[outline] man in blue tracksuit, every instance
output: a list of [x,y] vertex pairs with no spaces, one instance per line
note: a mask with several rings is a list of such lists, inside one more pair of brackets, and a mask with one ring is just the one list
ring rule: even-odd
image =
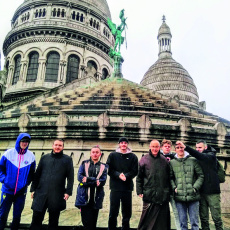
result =
[[10,149],[6,151],[3,155],[0,160],[0,181],[2,184],[1,194],[0,215],[0,230],[4,229],[12,203],[14,204],[13,211],[13,218],[11,226],[11,230],[17,230],[20,224],[21,214],[24,208],[25,200],[26,196],[27,188],[31,181],[34,173],[36,164],[34,154],[30,151],[28,149],[31,138],[29,134],[25,133],[20,133],[16,141],[15,148]]

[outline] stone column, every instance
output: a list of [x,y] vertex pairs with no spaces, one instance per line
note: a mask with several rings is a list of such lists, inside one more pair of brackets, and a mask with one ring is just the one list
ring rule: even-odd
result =
[[48,3],[47,6],[47,19],[50,19],[51,18],[52,10],[52,3]]
[[43,63],[45,63],[45,60],[41,59],[39,59],[38,64],[39,64],[38,68],[38,72],[37,76],[36,83],[40,84],[44,81],[42,81],[43,67]]
[[71,18],[71,8],[72,8],[70,3],[68,3],[66,13],[66,18],[69,22]]
[[102,19],[100,22],[100,31],[101,35],[105,35],[103,34],[103,30],[105,27],[105,23]]
[[111,75],[114,77],[118,77],[122,78],[123,77],[122,70],[122,64],[124,61],[124,60],[121,55],[115,55],[114,58],[114,73]]
[[34,6],[31,6],[30,9],[30,13],[29,22],[31,22],[33,20],[34,16]]
[[90,15],[90,9],[87,9],[86,14],[85,21],[84,21],[86,25],[88,25],[90,20],[89,13]]
[[14,68],[15,66],[14,65],[10,65],[9,68],[9,72],[7,78],[7,87],[11,85],[13,76]]
[[22,24],[22,12],[20,12],[17,20],[16,21],[18,20],[18,25]]
[[38,75],[39,77],[39,81],[44,82],[45,77],[46,63],[46,59],[40,59],[39,64],[40,62],[40,74]]
[[63,60],[61,61],[60,62],[60,69],[59,67],[60,71],[60,73],[59,77],[60,75],[59,79],[59,83],[61,83],[61,84],[66,82],[66,79],[64,75],[65,71],[66,63],[67,62]]
[[22,82],[22,83],[26,82],[27,69],[28,65],[28,61],[23,61],[22,64],[22,73],[19,80],[23,81]]
[[81,65],[80,68],[81,71],[79,75],[79,78],[84,78],[84,74],[86,70],[86,66],[85,65]]

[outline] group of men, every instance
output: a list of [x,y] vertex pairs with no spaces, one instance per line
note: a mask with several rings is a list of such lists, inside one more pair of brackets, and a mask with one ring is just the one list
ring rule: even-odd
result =
[[20,133],[16,141],[15,148],[10,149],[5,152],[1,158],[0,163],[0,182],[2,183],[2,187],[0,211],[0,230],[4,230],[10,209],[13,203],[13,219],[11,225],[11,230],[18,230],[20,224],[21,214],[24,208],[27,190],[28,185],[32,182],[31,187],[31,198],[33,198],[32,208],[33,212],[32,222],[30,228],[32,230],[38,230],[42,229],[42,223],[46,211],[48,208],[49,216],[49,230],[57,230],[60,212],[66,208],[66,202],[72,193],[74,178],[74,171],[72,158],[63,153],[64,145],[63,140],[55,140],[52,147],[52,152],[43,156],[41,159],[35,173],[36,163],[34,154],[30,151],[28,149],[31,139],[30,135],[26,133]]
[[[107,177],[107,172],[110,177],[110,208],[108,224],[108,230],[117,230],[117,219],[121,203],[122,219],[122,230],[130,230],[130,219],[132,215],[132,192],[134,188],[133,180],[136,176],[136,193],[143,201],[143,209],[138,228],[140,230],[170,230],[170,216],[169,201],[172,206],[177,230],[187,230],[189,217],[192,230],[199,230],[199,216],[203,230],[209,230],[209,208],[217,230],[224,230],[221,218],[220,195],[220,184],[217,173],[217,160],[215,150],[203,141],[196,142],[196,151],[179,140],[175,145],[175,153],[171,153],[172,145],[171,140],[163,140],[161,144],[156,140],[152,140],[149,147],[149,153],[143,156],[138,163],[137,157],[128,146],[129,142],[127,138],[123,137],[118,140],[118,148],[113,152],[109,154],[106,164],[100,161],[102,153],[98,145],[93,147],[90,152],[90,160],[83,161],[78,171],[78,186],[75,206],[80,208],[83,226],[87,230],[95,230],[99,211],[102,207],[104,196],[104,187]],[[72,194],[74,175],[72,158],[63,153],[64,145],[63,140],[55,140],[52,147],[52,153],[42,156],[35,173],[35,156],[28,149],[31,138],[29,134],[23,133],[18,136],[15,148],[6,151],[0,159],[0,181],[2,185],[0,212],[0,230],[4,229],[10,208],[14,204],[11,230],[19,229],[21,214],[24,207],[27,187],[32,181],[31,191],[33,215],[30,230],[41,229],[43,220],[47,209],[49,213],[49,230],[57,230],[60,212],[66,208],[66,202]]]

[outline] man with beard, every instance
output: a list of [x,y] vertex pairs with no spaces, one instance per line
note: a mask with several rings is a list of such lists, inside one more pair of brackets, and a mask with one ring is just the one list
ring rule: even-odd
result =
[[[33,200],[32,206],[33,212],[32,222],[30,228],[32,230],[38,230],[42,229],[42,222],[47,209],[49,213],[49,221],[48,230],[57,230],[60,212],[66,208],[66,202],[72,194],[73,185],[74,179],[74,172],[72,158],[68,156],[63,153],[64,145],[64,140],[55,140],[52,147],[53,149],[51,153],[43,156],[40,161],[34,177],[31,188],[31,196]],[[67,185],[65,188],[66,180],[67,178]]]
[[200,164],[204,174],[204,182],[202,186],[200,191],[201,193],[201,197],[199,209],[200,218],[201,222],[201,226],[203,230],[210,230],[209,223],[209,210],[210,208],[211,215],[214,222],[216,230],[223,230],[223,222],[221,216],[221,212],[220,183],[217,172],[218,172],[218,164],[216,155],[216,151],[213,147],[209,145],[203,140],[199,140],[196,144],[196,150],[186,145],[186,147],[181,141],[177,142],[178,146],[183,147],[189,154],[197,159]]
[[138,173],[136,180],[136,187],[137,195],[143,199],[143,209],[141,217],[138,228],[138,230],[166,230],[170,229],[170,212],[169,208],[170,186],[170,169],[169,164],[167,160],[160,152],[160,143],[156,140],[152,140],[150,144],[150,148],[149,153],[142,157],[139,162],[139,166]]

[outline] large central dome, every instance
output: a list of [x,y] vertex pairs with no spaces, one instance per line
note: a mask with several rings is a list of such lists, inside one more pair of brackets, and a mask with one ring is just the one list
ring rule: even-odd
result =
[[158,56],[159,56],[158,60],[153,64],[145,74],[141,82],[142,85],[147,87],[153,90],[161,93],[172,98],[179,100],[184,103],[194,106],[199,107],[199,98],[198,94],[197,89],[191,77],[188,72],[184,69],[182,65],[177,62],[172,58],[171,47],[171,41],[172,35],[169,26],[165,22],[165,17],[163,17],[163,22],[158,32],[158,36],[159,52]]
[[[91,9],[93,7],[98,10],[99,10],[103,13],[106,18],[108,17],[111,18],[111,16],[109,8],[106,0],[69,0],[65,2],[75,4],[87,6]],[[23,6],[24,5],[30,3],[36,4],[36,2],[40,2],[38,3],[44,2],[55,3],[58,1],[56,0],[24,0]],[[63,2],[59,0],[58,2]],[[20,7],[21,9],[21,6]]]
[[25,0],[17,9],[14,14],[11,21],[11,30],[6,37],[3,46],[3,52],[6,57],[6,79],[4,103],[11,103],[61,85],[77,81],[79,86],[81,85],[88,84],[102,80],[110,76],[113,70],[113,67],[108,54],[110,49],[114,44],[114,38],[106,21],[111,17],[110,11],[106,0]]

